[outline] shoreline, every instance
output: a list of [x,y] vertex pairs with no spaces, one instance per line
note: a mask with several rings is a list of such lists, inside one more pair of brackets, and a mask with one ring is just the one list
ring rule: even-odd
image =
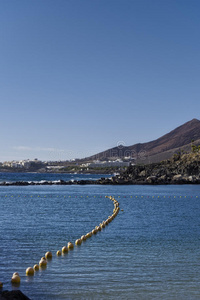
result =
[[94,180],[74,180],[66,181],[62,180],[48,181],[44,180],[38,181],[25,181],[5,182],[0,182],[0,186],[36,186],[57,185],[181,185],[196,184],[200,184],[200,179],[192,180],[181,180],[183,179],[177,180],[173,180],[170,182],[166,182],[164,181],[160,182],[156,182],[155,179],[153,180],[148,179],[148,181],[134,181],[136,182],[123,180],[117,181],[115,181],[115,178],[100,178],[102,179]]
[[[187,154],[182,154],[180,153],[175,155],[169,160],[163,161],[158,163],[154,163],[146,165],[130,165],[126,170],[119,173],[111,173],[109,178],[106,178],[106,174],[98,173],[98,175],[102,177],[98,179],[85,179],[73,180],[73,179],[66,181],[62,179],[58,180],[47,180],[33,181],[25,180],[27,181],[20,180],[11,182],[7,182],[5,179],[0,182],[0,186],[10,186],[14,185],[18,186],[39,185],[151,185],[190,184],[200,184],[200,153],[198,152],[193,153]],[[79,173],[75,172],[74,175]]]

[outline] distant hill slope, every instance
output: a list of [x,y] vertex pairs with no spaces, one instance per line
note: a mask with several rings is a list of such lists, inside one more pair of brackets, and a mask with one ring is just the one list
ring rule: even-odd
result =
[[175,152],[181,149],[185,150],[190,149],[191,141],[193,140],[197,142],[200,138],[200,121],[197,119],[192,119],[192,120],[178,127],[170,132],[155,140],[145,143],[141,143],[135,144],[131,146],[121,146],[115,147],[94,155],[87,158],[84,160],[94,160],[98,159],[100,160],[129,157],[128,156],[136,159],[137,162],[149,163],[152,162],[158,162],[158,161],[170,158]]

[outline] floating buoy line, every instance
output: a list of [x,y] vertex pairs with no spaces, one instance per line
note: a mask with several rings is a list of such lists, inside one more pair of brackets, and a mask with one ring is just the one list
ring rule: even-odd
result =
[[[114,197],[110,196],[104,196],[109,199],[113,202],[114,206],[113,212],[107,219],[103,221],[89,232],[79,238],[75,240],[74,244],[72,242],[68,242],[67,245],[64,245],[61,250],[57,250],[56,255],[59,257],[62,253],[65,254],[69,251],[74,249],[74,245],[79,246],[83,243],[82,242],[95,235],[108,225],[108,224],[112,222],[119,212],[120,211],[119,204],[119,203]],[[46,252],[44,257],[41,258],[38,264],[36,264],[32,267],[28,267],[26,270],[26,276],[34,276],[35,272],[46,268],[49,260],[52,260],[53,256],[52,252],[48,251],[49,252]],[[11,279],[11,283],[15,285],[19,285],[21,280],[20,276],[18,272],[15,272],[12,277]],[[0,288],[2,288],[4,284],[0,282]]]
[[[199,198],[200,196],[196,195],[161,195],[163,194],[159,195],[155,194],[157,195],[132,195],[122,196],[118,196],[118,198],[133,198],[131,199],[137,198],[135,199],[142,198],[150,198],[154,199],[158,198],[162,199],[173,198]],[[40,198],[47,198],[47,197],[51,198],[51,195],[31,195],[19,195],[15,197],[17,197],[24,198],[31,198],[35,197]],[[88,196],[77,195],[79,196],[74,195],[64,196],[60,195],[62,196],[57,196],[57,198],[76,198],[81,197],[81,198],[86,197],[88,198],[92,196],[90,194],[90,196],[86,195]],[[12,195],[6,195],[3,197],[7,198],[11,197],[12,198],[15,196]],[[98,196],[98,198],[102,198],[102,196]],[[93,196],[95,198],[97,198],[97,196]]]

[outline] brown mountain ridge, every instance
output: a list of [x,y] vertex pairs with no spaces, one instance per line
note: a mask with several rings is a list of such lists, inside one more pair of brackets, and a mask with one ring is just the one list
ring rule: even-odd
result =
[[147,163],[158,162],[162,160],[170,158],[173,154],[181,150],[186,151],[190,151],[191,147],[191,142],[194,141],[194,144],[198,144],[200,141],[200,120],[196,119],[192,119],[191,121],[187,122],[168,133],[157,139],[149,142],[143,143],[138,143],[131,146],[124,146],[120,145],[117,147],[112,148],[89,157],[85,158],[86,161],[93,160],[112,160],[118,158],[124,158],[128,157],[136,160],[137,163]]

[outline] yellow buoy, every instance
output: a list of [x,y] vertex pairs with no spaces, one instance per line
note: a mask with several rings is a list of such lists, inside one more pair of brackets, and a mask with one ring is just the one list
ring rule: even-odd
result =
[[43,261],[40,261],[39,263],[39,267],[43,269],[45,269],[47,267],[47,263]]
[[97,229],[93,229],[92,232],[92,234],[96,234],[97,233]]
[[68,247],[66,246],[65,245],[62,249],[63,254],[64,253],[67,253],[68,251]]
[[45,257],[42,257],[41,260],[43,260],[47,261]]
[[18,275],[13,275],[11,279],[11,282],[14,284],[19,284],[21,279],[20,280],[20,276]]
[[77,239],[75,242],[76,245],[81,245],[82,241],[81,239]]
[[47,266],[47,261],[45,257],[42,257],[39,263],[39,267],[44,268]]
[[4,283],[0,282],[0,289],[3,288],[3,284]]
[[48,259],[52,259],[52,253],[49,251],[45,253],[45,258]]
[[43,256],[40,260],[40,262],[43,262],[47,264],[47,259],[44,257]]
[[68,249],[73,249],[74,247],[73,243],[69,242],[68,243]]
[[29,276],[33,276],[34,274],[34,269],[32,267],[28,267],[26,270],[26,275]]
[[82,237],[81,235],[81,240],[84,241],[86,240],[86,236],[84,234]]
[[33,271],[38,271],[39,269],[39,265],[37,264],[35,264],[33,268],[35,270]]
[[61,255],[61,251],[59,249],[56,253],[57,256],[60,256]]
[[90,238],[92,235],[92,233],[90,232],[86,234],[86,238]]

